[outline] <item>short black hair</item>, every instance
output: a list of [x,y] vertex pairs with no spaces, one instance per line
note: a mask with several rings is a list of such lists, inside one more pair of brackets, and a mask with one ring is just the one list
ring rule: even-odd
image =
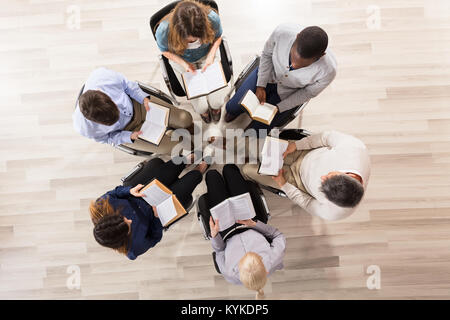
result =
[[361,200],[364,194],[364,188],[362,184],[354,178],[351,177],[345,174],[339,174],[326,179],[322,184],[320,189],[325,195],[328,200],[341,207],[350,207],[352,208],[357,206]]
[[81,112],[85,118],[94,122],[109,126],[115,124],[119,119],[119,112],[118,108],[108,95],[98,90],[88,90],[80,96],[78,103]]
[[323,55],[328,45],[328,37],[325,31],[321,28],[317,26],[311,26],[304,29],[298,34],[296,39],[297,49],[298,54],[303,58],[307,59],[311,58],[315,58],[319,57]]

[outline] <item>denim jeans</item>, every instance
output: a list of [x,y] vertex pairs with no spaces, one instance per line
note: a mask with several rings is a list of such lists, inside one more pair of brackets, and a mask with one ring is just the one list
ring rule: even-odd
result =
[[[256,91],[257,76],[259,68],[256,68],[245,80],[233,96],[226,105],[226,109],[227,113],[237,116],[244,112],[248,112],[240,103],[247,91],[250,90],[255,93]],[[279,112],[277,113],[269,126],[263,123],[253,120],[248,127],[257,130],[262,129],[266,129],[269,131],[273,128],[278,126],[284,122],[292,113],[294,109],[290,109],[281,113]],[[268,83],[266,87],[266,102],[273,105],[277,105],[281,100],[277,92],[277,84]]]

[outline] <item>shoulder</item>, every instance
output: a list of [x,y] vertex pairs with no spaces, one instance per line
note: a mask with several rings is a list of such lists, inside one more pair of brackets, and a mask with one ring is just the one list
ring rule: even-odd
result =
[[323,63],[322,62],[322,67],[326,73],[327,74],[334,77],[336,75],[337,67],[337,61],[332,51],[328,48],[326,51],[326,52],[322,59]]
[[169,21],[165,20],[163,21],[161,21],[156,30],[155,35],[156,38],[159,39],[167,38],[169,27]]
[[347,147],[354,147],[367,149],[364,143],[358,138],[349,134],[345,133],[335,130],[327,130],[322,133],[323,136],[328,136],[328,137],[339,141],[339,144],[345,145]]
[[303,31],[304,27],[298,24],[290,23],[284,23],[279,25],[274,29],[273,34],[277,36],[287,36],[292,37],[290,36],[297,35],[302,29]]
[[208,15],[208,17],[211,21],[215,22],[216,21],[220,21],[220,18],[218,14],[215,10],[211,9]]

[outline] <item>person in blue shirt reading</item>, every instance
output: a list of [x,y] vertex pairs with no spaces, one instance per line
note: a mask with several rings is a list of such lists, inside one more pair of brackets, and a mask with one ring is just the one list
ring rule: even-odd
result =
[[[136,82],[128,80],[120,73],[104,68],[98,68],[92,72],[87,80],[72,117],[74,129],[82,135],[98,142],[110,144],[114,146],[134,143],[134,148],[140,148],[143,143],[145,150],[162,154],[169,153],[178,142],[172,141],[170,137],[166,135],[158,146],[137,139],[141,133],[140,129],[145,120],[147,111],[152,107],[150,97],[139,86]],[[170,109],[168,126],[173,129],[182,128],[189,129],[194,127],[191,114],[185,110],[179,109],[167,103],[163,105]]]
[[182,205],[186,207],[194,189],[202,180],[202,175],[207,169],[207,164],[203,161],[182,177],[178,178],[186,166],[186,160],[177,165],[173,160],[166,162],[158,158],[151,159],[152,165],[144,168],[145,172],[139,178],[139,183],[135,187],[127,186],[119,186],[103,195],[97,200],[92,202],[89,209],[94,228],[93,233],[96,240],[100,245],[113,249],[133,260],[153,247],[162,239],[163,227],[158,217],[157,209],[151,206],[141,197],[145,196],[139,191],[148,183],[155,178],[169,188],[176,196]]
[[[180,83],[182,83],[181,73],[188,72],[196,73],[198,68],[203,71],[216,61],[220,61],[220,52],[218,50],[222,40],[222,28],[219,16],[215,10],[208,6],[196,1],[187,0],[179,2],[173,10],[158,23],[155,34],[157,44],[162,53],[169,61]],[[211,114],[214,121],[220,121],[221,110],[227,91],[227,87],[211,93],[207,97],[203,96],[189,100],[196,113],[200,114],[203,120],[207,123],[211,123]],[[208,102],[212,110],[209,109]]]

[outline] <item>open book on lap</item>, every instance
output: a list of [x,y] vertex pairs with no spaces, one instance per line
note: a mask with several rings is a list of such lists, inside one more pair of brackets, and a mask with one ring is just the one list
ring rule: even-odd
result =
[[146,196],[142,198],[152,206],[156,207],[157,213],[163,227],[166,227],[183,216],[188,213],[186,211],[172,191],[165,186],[158,180],[154,178],[148,185],[144,187],[141,191]]
[[267,135],[261,153],[261,162],[258,171],[259,174],[266,175],[276,176],[282,167],[284,162],[283,158],[283,154],[286,150],[288,146],[289,142],[285,140],[280,139],[268,136]]
[[187,95],[187,99],[191,99],[206,95],[223,88],[227,86],[226,78],[225,77],[222,66],[220,62],[213,62],[203,73],[201,69],[197,69],[195,74],[188,72],[182,73],[182,77],[186,94]]
[[256,216],[252,201],[249,193],[247,193],[233,197],[227,199],[222,202],[214,207],[210,209],[211,214],[214,220],[219,219],[219,230],[222,231],[227,229],[231,227],[235,224],[237,220],[244,220],[251,219]]
[[278,111],[277,107],[268,103],[260,104],[259,100],[255,94],[249,89],[240,103],[248,112],[251,118],[255,120],[263,123],[269,126]]
[[146,119],[141,128],[142,134],[138,137],[155,145],[159,145],[166,131],[168,125],[170,110],[169,108],[161,106],[154,104],[150,104],[150,110],[146,114]]

